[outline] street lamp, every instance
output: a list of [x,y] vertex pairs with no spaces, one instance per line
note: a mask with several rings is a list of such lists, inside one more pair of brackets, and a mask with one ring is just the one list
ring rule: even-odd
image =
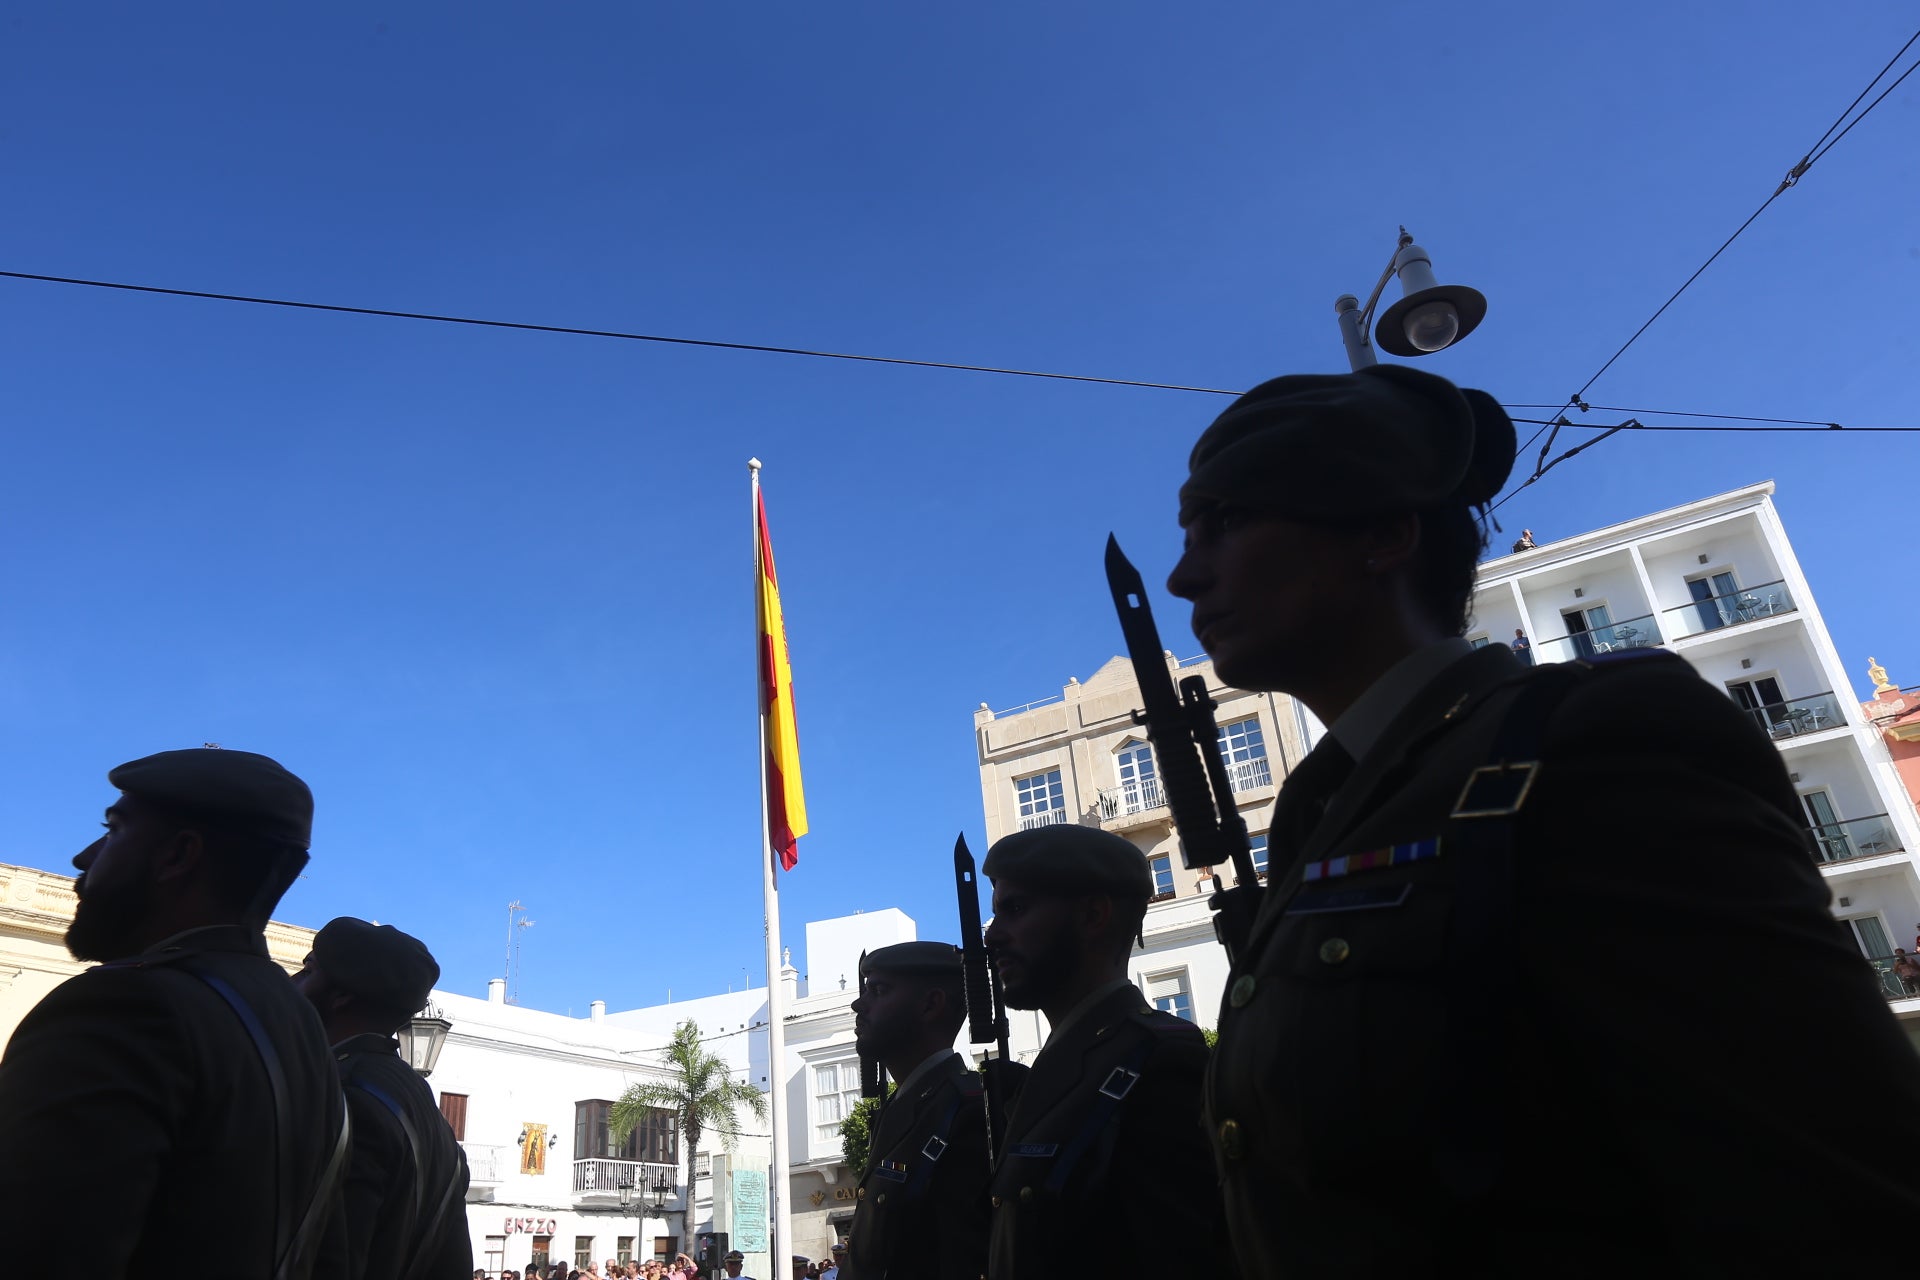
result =
[[619,1200],[623,1209],[631,1207],[635,1186],[631,1172],[622,1175],[618,1185]]
[[439,1057],[451,1024],[436,1007],[430,1005],[396,1031],[402,1059],[406,1061],[423,1077],[429,1076]]
[[663,1170],[657,1176],[651,1187],[653,1195],[653,1207],[656,1215],[664,1215],[668,1199],[675,1189],[673,1183]]
[[[1363,309],[1354,295],[1342,295],[1336,302],[1336,312],[1351,368],[1355,371],[1378,363],[1372,343],[1397,356],[1414,357],[1439,351],[1453,345],[1472,331],[1484,318],[1487,306],[1485,296],[1468,286],[1437,284],[1429,256],[1402,227],[1394,255]],[[1367,330],[1374,310],[1389,280],[1398,275],[1405,295],[1382,315],[1370,341]]]

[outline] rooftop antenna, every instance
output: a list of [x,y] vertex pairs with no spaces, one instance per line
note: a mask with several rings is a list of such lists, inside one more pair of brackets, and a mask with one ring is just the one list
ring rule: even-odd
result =
[[520,932],[535,925],[535,921],[526,917],[528,909],[517,899],[508,904],[508,925],[506,963],[506,987],[505,1004],[517,1004],[517,986],[519,974],[521,945]]

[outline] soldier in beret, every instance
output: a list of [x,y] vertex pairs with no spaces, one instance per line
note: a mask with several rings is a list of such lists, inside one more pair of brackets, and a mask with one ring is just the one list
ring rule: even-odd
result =
[[[1351,375],[1281,377],[1242,395],[1199,437],[1179,504],[1187,542],[1168,589],[1192,602],[1192,626],[1225,683],[1300,698],[1330,730],[1284,784],[1271,825],[1272,884],[1229,982],[1208,1085],[1208,1116],[1242,1275],[1615,1275],[1641,1272],[1834,1274],[1874,1262],[1900,1267],[1908,1223],[1920,1221],[1920,1065],[1833,918],[1780,754],[1723,693],[1664,650],[1528,668],[1503,644],[1474,649],[1462,638],[1484,535],[1472,512],[1497,494],[1514,460],[1514,428],[1491,397],[1403,367],[1378,366]],[[1872,1101],[1873,1125],[1835,1122],[1830,1084]],[[1832,1230],[1834,1204],[1847,1205],[1847,1231]]]
[[856,1041],[861,1057],[882,1062],[897,1085],[873,1125],[867,1167],[858,1189],[849,1249],[832,1248],[845,1280],[977,1280],[985,1267],[990,1167],[980,1078],[952,1048],[966,1014],[961,951],[951,944],[918,940],[878,949],[862,957],[862,992],[853,1004]]
[[121,765],[107,776],[120,795],[105,812],[106,834],[76,856],[78,902],[66,942],[76,959],[104,962],[56,987],[20,1022],[0,1070],[0,1220],[85,1250],[89,1273],[103,1278],[171,1274],[180,1261],[183,1229],[217,1222],[221,1242],[195,1263],[196,1275],[241,1280],[309,1276],[346,1159],[346,1111],[318,1019],[268,954],[263,932],[271,911],[307,861],[313,799],[303,782],[268,757],[238,751],[200,749],[165,752]]
[[1183,1246],[1152,1264],[1155,1275],[1173,1280],[1217,1276],[1202,1247],[1214,1216],[1212,1159],[1199,1120],[1207,1047],[1196,1025],[1151,1007],[1127,977],[1127,963],[1153,891],[1145,854],[1121,836],[1087,827],[1062,825],[1017,832],[993,844],[981,869],[993,883],[993,918],[984,935],[1012,1008],[1042,1010],[1051,1030],[1014,1103],[999,1144],[992,1188],[993,1216],[987,1273],[990,1280],[1049,1280],[1066,1274],[1129,1275],[1141,1269],[1141,1237],[1114,1216],[1147,1189],[1154,1189],[1154,1232]]
[[392,926],[341,916],[319,930],[294,984],[318,1012],[336,1058],[352,1122],[353,1144],[343,1201],[345,1275],[351,1280],[458,1280],[472,1265],[465,1211],[468,1172],[465,1157],[424,1079],[400,1057],[395,1032],[426,1004],[441,969],[423,943]]

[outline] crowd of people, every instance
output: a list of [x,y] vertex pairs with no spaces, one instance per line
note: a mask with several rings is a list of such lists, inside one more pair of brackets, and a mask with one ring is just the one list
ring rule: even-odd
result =
[[472,1280],[704,1280],[694,1260],[682,1252],[669,1261],[651,1260],[630,1260],[623,1263],[615,1259],[607,1259],[601,1264],[588,1263],[583,1266],[571,1266],[559,1261],[530,1266],[524,1271],[508,1268],[493,1276],[483,1268],[472,1271]]

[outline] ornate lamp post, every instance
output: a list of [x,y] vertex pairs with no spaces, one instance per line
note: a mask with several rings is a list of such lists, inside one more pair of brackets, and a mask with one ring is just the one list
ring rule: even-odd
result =
[[[1472,331],[1486,315],[1486,297],[1468,286],[1438,284],[1428,255],[1402,226],[1396,250],[1363,309],[1354,295],[1342,295],[1336,302],[1336,314],[1352,371],[1378,363],[1372,343],[1397,356],[1414,357],[1439,351],[1453,345]],[[1405,295],[1382,315],[1370,341],[1368,327],[1373,311],[1390,279],[1398,275]]]
[[400,1046],[400,1056],[423,1077],[429,1076],[439,1057],[451,1024],[436,1007],[430,1005],[397,1031],[396,1036]]

